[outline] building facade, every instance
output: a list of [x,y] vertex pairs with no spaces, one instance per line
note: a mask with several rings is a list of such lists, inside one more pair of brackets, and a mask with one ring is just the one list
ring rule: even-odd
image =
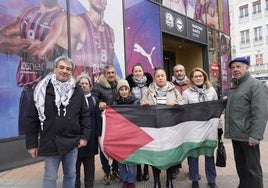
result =
[[255,76],[259,75],[268,76],[268,0],[259,0],[255,1],[243,0],[234,0],[229,2],[231,26],[230,25],[231,33],[231,39],[232,57],[239,56],[244,56],[249,59],[251,64],[250,68],[250,72]]
[[[19,5],[16,0],[11,0],[0,3],[0,39],[9,39],[0,41],[0,122],[0,149],[6,153],[0,156],[0,170],[10,168],[32,162],[24,147],[24,135],[20,128],[18,121],[20,98],[22,91],[29,89],[34,89],[35,84],[48,72],[53,70],[53,60],[60,55],[68,55],[76,62],[75,77],[85,70],[92,76],[92,80],[96,81],[105,65],[114,65],[119,76],[123,78],[130,73],[134,64],[140,61],[146,72],[153,73],[155,67],[161,66],[165,69],[170,80],[173,73],[173,67],[177,64],[183,64],[188,72],[195,67],[201,67],[208,73],[210,80],[217,91],[219,97],[225,96],[230,84],[230,73],[228,67],[231,55],[230,40],[229,4],[228,0],[116,0],[99,0],[97,5],[90,5],[95,1],[85,0],[58,0],[54,2],[55,12],[42,13],[42,6],[46,6],[46,0],[32,0],[22,1]],[[56,38],[52,53],[48,52],[45,58],[41,47],[47,44],[47,40]],[[89,15],[98,13],[102,14],[94,16],[100,18],[98,27],[91,19]],[[53,25],[59,12],[63,14],[64,20]],[[33,40],[29,45],[21,43],[24,39]],[[60,35],[53,35],[58,28],[61,24]],[[41,45],[35,46],[35,50],[31,51],[37,40]],[[10,43],[14,40],[18,45]],[[99,11],[92,10],[99,7]],[[79,22],[83,25],[75,25]],[[53,56],[54,50],[57,56]],[[60,23],[68,23],[65,25]]]

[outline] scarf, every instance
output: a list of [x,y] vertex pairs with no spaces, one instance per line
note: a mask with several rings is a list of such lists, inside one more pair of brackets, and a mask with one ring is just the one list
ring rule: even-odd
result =
[[73,94],[75,86],[75,80],[72,78],[66,82],[61,82],[57,80],[56,81],[56,76],[54,73],[50,73],[42,80],[40,82],[36,87],[34,91],[34,100],[36,108],[37,108],[39,119],[41,123],[41,128],[43,131],[43,124],[46,118],[45,113],[45,103],[46,89],[49,82],[51,81],[52,84],[54,88],[55,96],[55,104],[57,108],[58,112],[58,116],[60,116],[60,106],[63,105],[63,110],[64,114],[62,115],[66,116],[66,109]]
[[166,86],[159,88],[161,87],[159,87],[154,83],[155,90],[156,92],[156,96],[159,97],[165,97],[167,94],[169,87],[169,86],[167,83]]
[[172,78],[179,86],[186,85],[187,84],[187,80],[188,80],[187,76],[186,76],[181,80],[178,79],[173,76],[173,78]]
[[231,88],[236,88],[237,87],[239,82],[238,83],[238,79],[232,78],[231,81],[231,86],[232,84]]
[[144,75],[141,79],[137,79],[133,77],[132,78],[134,85],[135,86],[140,88],[144,88],[142,87],[146,86],[147,81],[147,77]]
[[198,99],[199,102],[203,102],[208,101],[207,96],[206,87],[204,84],[201,88],[196,86],[192,89],[199,94]]

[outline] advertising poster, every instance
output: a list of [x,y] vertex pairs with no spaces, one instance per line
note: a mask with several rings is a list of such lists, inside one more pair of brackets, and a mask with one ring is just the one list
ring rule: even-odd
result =
[[217,6],[218,1],[216,0],[186,0],[186,13],[187,17],[191,18],[204,24],[206,24],[211,27],[215,29],[219,29],[219,19],[218,4]]
[[[160,24],[160,13],[159,6],[149,1],[145,0],[125,0],[124,4],[125,14],[125,29],[126,51],[126,64],[127,74],[131,73],[133,65],[139,62],[143,65],[144,71],[153,74],[154,68],[159,66],[163,66],[162,61],[161,33]],[[159,19],[154,18],[159,18]]]
[[228,65],[231,60],[231,54],[230,41],[230,37],[226,35],[221,33],[220,36],[220,46],[221,62],[221,66],[222,90],[222,97],[227,96],[227,92],[231,85],[231,73],[229,68]]
[[185,15],[186,13],[186,0],[162,0],[162,5],[178,13]]
[[[66,10],[66,0],[13,0],[5,1],[1,0],[0,7],[0,108],[0,130],[0,139],[14,137],[25,134],[25,120],[27,113],[29,102],[31,100],[34,88],[47,73],[53,71],[53,62],[57,56],[71,54],[71,56],[77,66],[74,76],[78,76],[82,71],[86,71],[92,76],[92,80],[96,80],[101,72],[103,67],[108,64],[114,65],[120,77],[124,77],[124,49],[122,1],[118,0],[114,1],[108,0],[104,0],[92,5],[90,0],[70,0],[70,26],[71,30],[68,30],[68,26]],[[89,28],[89,24],[85,22],[81,22],[81,15],[88,16],[95,13],[91,13],[91,6],[100,10],[100,25],[96,28]],[[95,50],[94,60],[89,58],[87,49]],[[86,36],[93,36],[94,43],[89,43]],[[77,19],[81,27],[75,28]],[[68,45],[69,41],[76,41],[72,43],[69,50]],[[88,61],[82,61],[84,57]],[[106,33],[109,37],[105,38]],[[105,39],[104,41],[100,42],[101,39]],[[84,65],[79,67],[78,65]],[[89,32],[94,31],[94,33]]]

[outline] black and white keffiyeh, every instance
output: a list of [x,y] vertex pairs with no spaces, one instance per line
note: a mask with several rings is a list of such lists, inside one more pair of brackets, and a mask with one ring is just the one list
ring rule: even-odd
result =
[[204,84],[202,87],[198,87],[196,86],[192,89],[195,91],[199,94],[198,99],[199,102],[203,102],[208,101],[207,94],[206,86]]
[[52,84],[54,88],[55,96],[55,104],[57,108],[58,112],[58,116],[60,116],[60,106],[63,105],[64,116],[66,116],[66,109],[73,94],[75,86],[75,82],[74,78],[71,77],[71,79],[65,82],[61,82],[56,79],[56,75],[54,73],[50,73],[52,74],[49,74],[42,80],[40,82],[36,87],[34,91],[34,99],[35,105],[38,111],[39,119],[41,123],[41,129],[46,118],[45,115],[45,103],[46,89],[49,82],[51,81]]

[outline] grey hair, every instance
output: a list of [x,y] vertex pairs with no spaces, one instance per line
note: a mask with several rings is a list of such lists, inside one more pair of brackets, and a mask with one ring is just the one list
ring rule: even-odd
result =
[[75,65],[72,60],[72,59],[68,57],[63,55],[64,56],[59,56],[59,57],[55,59],[54,64],[55,67],[57,67],[60,61],[64,61],[65,62],[72,65],[72,69],[73,71],[75,69]]
[[116,70],[114,66],[112,65],[106,65],[103,69],[103,73],[104,75],[107,71],[109,69],[113,68],[115,71],[116,74]]
[[83,72],[77,77],[76,81],[76,85],[79,85],[81,80],[84,78],[88,80],[89,81],[89,85],[92,85],[91,79],[88,73],[87,72]]

